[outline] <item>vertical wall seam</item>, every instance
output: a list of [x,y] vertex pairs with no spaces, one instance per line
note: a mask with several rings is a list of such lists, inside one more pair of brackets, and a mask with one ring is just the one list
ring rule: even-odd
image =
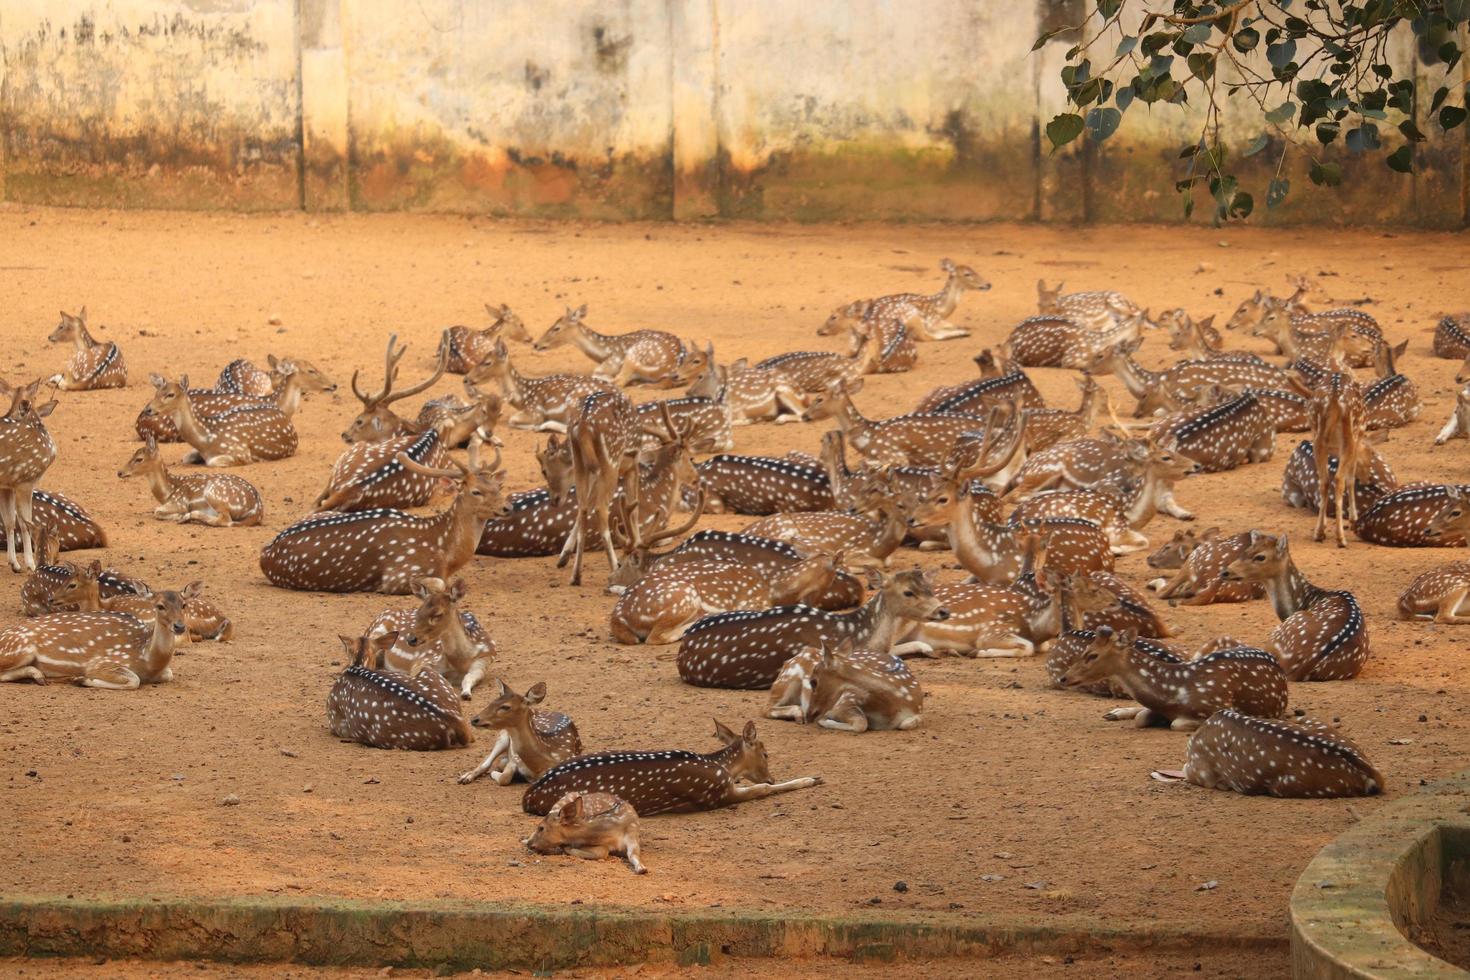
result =
[[296,116],[295,138],[298,152],[297,157],[297,176],[298,210],[307,211],[305,120],[305,78],[303,24],[303,0],[296,0],[293,6],[294,34],[296,47],[297,93],[298,102]]

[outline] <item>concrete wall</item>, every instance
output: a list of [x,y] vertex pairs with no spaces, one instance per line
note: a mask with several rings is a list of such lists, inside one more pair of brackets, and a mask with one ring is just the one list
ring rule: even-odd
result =
[[[1183,174],[1176,147],[1197,131],[1198,118],[1177,109],[1133,109],[1113,141],[1049,154],[1038,131],[1065,103],[1056,74],[1069,39],[1029,52],[1038,30],[1079,20],[1081,0],[812,0],[800,4],[766,0],[5,0],[0,5],[0,193],[16,201],[180,207],[412,209],[595,218],[1176,220],[1182,209],[1172,181]],[[1288,157],[1294,192],[1287,207],[1262,219],[1460,226],[1468,215],[1466,129],[1421,148],[1422,174],[1396,177],[1376,157],[1350,161],[1353,178],[1342,194],[1313,191],[1299,152]],[[1277,144],[1247,163],[1244,175],[1265,184],[1280,157]],[[1242,113],[1227,120],[1227,135],[1243,144],[1260,130],[1260,121]],[[1406,68],[1416,63],[1406,42],[1395,55]]]

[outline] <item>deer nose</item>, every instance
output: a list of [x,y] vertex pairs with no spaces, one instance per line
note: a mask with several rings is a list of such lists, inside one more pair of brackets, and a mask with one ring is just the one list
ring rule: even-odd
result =
[[172,630],[175,635],[183,635],[186,631],[186,626],[180,622],[172,625]]
[[950,618],[951,613],[948,609],[941,607],[930,616],[931,621],[944,621]]

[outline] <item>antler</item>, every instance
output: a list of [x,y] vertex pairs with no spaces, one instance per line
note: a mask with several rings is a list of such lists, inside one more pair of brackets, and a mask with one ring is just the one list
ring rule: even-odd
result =
[[358,387],[359,370],[354,370],[351,380],[351,388],[355,396],[370,410],[384,400],[391,390],[392,384],[397,372],[398,366],[407,349],[407,344],[395,353],[394,348],[397,341],[397,334],[390,334],[385,355],[384,385],[381,391],[374,395],[365,395]]
[[[445,373],[450,345],[450,332],[446,329],[442,334],[437,363],[435,372],[427,379],[400,392],[391,393],[386,389],[380,397],[380,404],[388,404],[419,393],[434,385]],[[406,348],[397,355],[401,358]],[[396,375],[396,364],[394,374]]]

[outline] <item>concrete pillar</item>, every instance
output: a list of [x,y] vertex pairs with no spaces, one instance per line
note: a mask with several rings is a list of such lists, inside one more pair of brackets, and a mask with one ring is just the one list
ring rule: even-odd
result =
[[669,0],[672,71],[672,109],[674,192],[673,217],[677,220],[708,218],[719,215],[719,0]]
[[342,7],[352,0],[300,0],[300,69],[303,154],[303,208],[307,210],[345,210],[351,207],[349,187],[349,86],[342,28]]

